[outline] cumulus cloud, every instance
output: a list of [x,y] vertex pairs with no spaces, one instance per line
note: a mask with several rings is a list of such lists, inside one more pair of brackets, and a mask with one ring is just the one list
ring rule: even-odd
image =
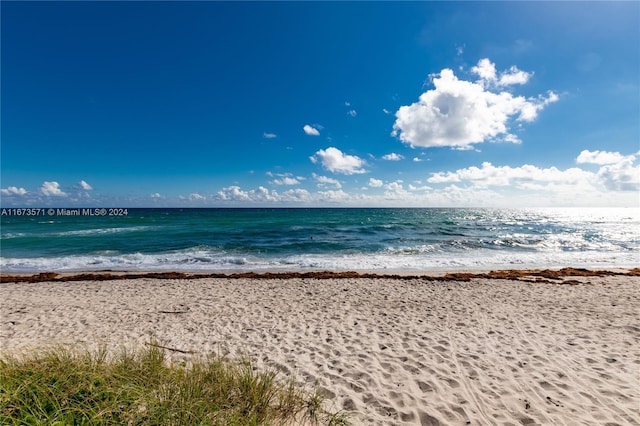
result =
[[342,202],[347,201],[353,198],[352,196],[341,189],[337,190],[321,191],[317,193],[318,200],[324,202]]
[[161,194],[156,192],[157,193],[150,194],[150,198],[156,199],[161,198]]
[[400,192],[404,191],[403,185],[403,181],[395,181],[389,183],[385,185],[385,189],[395,192]]
[[420,162],[424,161],[424,160],[417,157],[415,157],[411,160],[414,162]]
[[[613,191],[621,191],[636,192],[640,191],[640,165],[634,165],[636,158],[635,155],[624,156],[617,162],[604,165],[597,171],[597,180],[607,189]],[[610,153],[614,155],[619,153]]]
[[[434,188],[425,185],[421,186],[415,186],[411,184],[410,183],[408,187],[410,191],[428,191],[433,189]],[[420,183],[418,182],[417,182],[418,184]]]
[[249,191],[250,197],[255,201],[279,201],[279,197],[276,191],[271,191],[264,187],[260,185],[257,189]]
[[475,144],[493,140],[501,140],[507,142],[519,142],[518,137],[510,132],[509,125],[512,120],[530,122],[536,119],[539,112],[547,105],[560,99],[551,91],[545,96],[530,97],[516,96],[506,91],[499,92],[491,89],[518,84],[525,84],[531,75],[513,67],[509,70],[500,74],[496,72],[494,64],[487,59],[483,59],[471,70],[481,78],[476,82],[459,80],[451,69],[444,69],[438,74],[431,77],[435,88],[420,95],[418,102],[400,107],[397,112],[392,134],[403,142],[413,147],[449,147],[469,149]]
[[46,196],[51,196],[64,197],[68,195],[60,189],[59,183],[54,181],[50,182],[48,181],[44,181],[39,191]]
[[562,170],[555,167],[541,168],[531,165],[524,165],[519,167],[501,166],[496,167],[486,161],[481,167],[471,167],[458,170],[454,172],[444,172],[432,173],[428,180],[429,183],[447,183],[470,182],[477,186],[505,186],[512,185],[517,188],[524,189],[547,190],[556,189],[560,186],[578,186],[595,191],[640,191],[640,165],[635,164],[637,159],[636,155],[625,155],[615,152],[593,151],[582,151],[578,158],[580,163],[590,163],[602,165],[596,173],[575,167]]
[[287,176],[281,177],[283,178],[273,180],[272,183],[276,185],[297,185],[301,182],[295,178]]
[[319,136],[320,134],[319,130],[307,124],[303,127],[303,131],[308,135],[315,136]]
[[264,132],[263,135],[264,138],[268,139],[272,139],[277,137],[276,133]]
[[520,70],[516,67],[512,66],[508,72],[502,74],[496,84],[499,86],[507,86],[517,84],[522,85],[527,83],[532,75],[532,73],[528,73]]
[[503,87],[518,84],[526,84],[534,73],[529,73],[519,70],[516,66],[512,66],[509,70],[498,75],[494,64],[489,59],[485,58],[479,61],[477,65],[471,68],[471,72],[477,74],[481,79],[477,82],[485,87],[493,85],[494,86]]
[[217,193],[217,199],[221,201],[241,202],[264,203],[269,203],[282,201],[283,199],[278,193],[277,191],[272,191],[260,185],[258,188],[247,191],[243,190],[238,186],[234,185],[223,188]]
[[305,180],[305,178],[301,176],[293,177],[292,173],[274,173],[270,171],[266,172],[266,174],[271,177],[278,177],[269,183],[279,185],[296,185],[301,183],[299,182]]
[[634,154],[624,155],[618,152],[614,152],[595,150],[596,151],[583,150],[576,159],[577,164],[593,164],[601,166],[596,174],[597,181],[608,190],[615,191],[640,191],[640,165],[635,165],[640,151]]
[[576,159],[576,162],[579,164],[587,163],[600,165],[604,165],[617,163],[623,160],[626,157],[617,152],[600,151],[598,150],[595,151],[583,150]]
[[403,159],[404,157],[401,155],[395,153],[391,153],[383,156],[382,157],[383,160],[394,161],[398,161]]
[[306,189],[291,189],[284,192],[280,198],[282,201],[289,202],[309,202],[312,198],[311,194]]
[[310,159],[314,164],[320,162],[324,168],[334,173],[339,173],[348,175],[365,173],[367,171],[364,169],[365,161],[358,157],[346,154],[334,147],[329,147],[325,150],[318,150]]
[[313,172],[313,177],[318,183],[318,187],[323,187],[327,185],[333,185],[337,188],[339,189],[343,186],[341,184],[338,180],[325,176],[318,175],[314,173]]
[[492,186],[525,185],[533,183],[551,183],[569,185],[576,185],[587,182],[593,178],[593,174],[578,168],[572,168],[565,170],[560,170],[555,167],[545,168],[539,168],[535,166],[526,164],[520,167],[500,166],[497,167],[488,162],[484,162],[481,167],[477,167],[473,166],[468,168],[460,169],[454,172],[444,172],[432,173],[427,180],[430,183],[456,183],[466,181],[471,182],[477,186]]
[[[281,193],[261,187],[251,190],[244,190],[237,186],[225,187],[218,193],[217,200],[261,204],[288,204],[325,205],[329,203],[347,206],[510,206],[559,206],[563,205],[592,206],[637,205],[640,188],[640,167],[638,163],[639,153],[628,155],[608,152],[606,157],[600,154],[582,154],[584,160],[606,162],[590,171],[576,166],[564,169],[557,167],[542,167],[530,164],[518,165],[496,165],[486,162],[480,165],[429,174],[428,179],[416,180],[406,183],[401,180],[385,181],[371,177],[356,191],[344,191],[337,179],[313,173],[312,177],[320,190],[310,192],[304,189],[290,189]],[[316,161],[321,162],[322,158],[316,154]],[[290,174],[281,175],[271,174],[275,176],[290,176]]]
[[13,186],[11,186],[5,189],[0,189],[0,194],[8,196],[12,196],[14,195],[21,196],[27,194],[27,192],[24,188],[20,188]]
[[92,190],[94,188],[86,182],[87,181],[81,180],[79,183],[79,185],[83,190],[88,191]]
[[198,193],[191,193],[189,196],[189,200],[192,201],[201,201],[206,200],[206,197]]
[[250,201],[249,196],[247,192],[242,190],[239,186],[232,186],[226,187],[218,191],[217,195],[220,200],[227,201]]
[[351,110],[350,110],[346,113],[352,117],[355,117],[357,115],[357,111],[353,109]]
[[372,178],[370,178],[369,181],[368,185],[371,187],[375,188],[382,187],[383,185],[383,181],[378,179]]

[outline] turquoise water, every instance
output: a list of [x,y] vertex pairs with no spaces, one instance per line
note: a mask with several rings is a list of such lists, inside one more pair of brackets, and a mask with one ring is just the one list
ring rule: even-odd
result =
[[4,209],[0,218],[1,229],[0,266],[5,272],[103,270],[267,271],[332,270],[404,270],[408,271],[540,267],[634,267],[640,265],[640,209],[371,209],[130,209],[119,211],[42,209],[35,216]]

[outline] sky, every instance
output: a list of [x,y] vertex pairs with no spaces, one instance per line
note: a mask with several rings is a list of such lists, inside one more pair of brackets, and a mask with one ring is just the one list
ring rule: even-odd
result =
[[640,206],[640,2],[334,2],[1,2],[1,85],[0,206],[5,207],[71,206],[122,207],[356,207],[467,207]]

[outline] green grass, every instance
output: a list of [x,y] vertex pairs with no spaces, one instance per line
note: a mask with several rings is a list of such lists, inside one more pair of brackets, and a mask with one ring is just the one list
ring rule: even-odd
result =
[[305,392],[291,381],[283,381],[273,372],[256,372],[249,362],[232,362],[219,358],[196,359],[186,367],[168,363],[163,349],[153,346],[137,351],[123,351],[110,357],[105,350],[80,352],[59,348],[17,356],[4,356],[0,361],[0,424],[5,425],[220,425],[262,425],[307,424],[342,425],[348,424],[344,413],[330,413],[322,408],[323,398],[317,393]]

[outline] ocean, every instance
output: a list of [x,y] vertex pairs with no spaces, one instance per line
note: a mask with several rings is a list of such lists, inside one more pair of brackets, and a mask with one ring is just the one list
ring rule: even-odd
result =
[[384,273],[400,271],[415,272],[529,268],[558,268],[567,266],[591,268],[627,268],[640,266],[640,209],[617,208],[605,209],[482,209],[460,208],[447,209],[425,208],[253,208],[231,209],[60,209],[0,209],[0,267],[2,272],[87,271],[109,270],[142,271],[209,271],[214,272],[348,270]]

